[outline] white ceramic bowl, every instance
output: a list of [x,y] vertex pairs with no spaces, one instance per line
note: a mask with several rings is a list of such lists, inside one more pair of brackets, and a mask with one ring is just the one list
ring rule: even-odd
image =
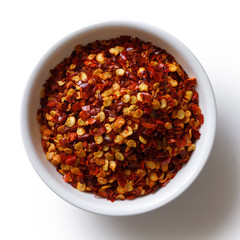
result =
[[[95,25],[81,29],[69,35],[60,41],[51,48],[40,61],[33,72],[27,84],[24,95],[21,114],[21,120],[22,136],[26,151],[31,162],[37,173],[48,186],[58,195],[68,202],[82,209],[99,214],[120,216],[137,214],[145,212],[161,207],[177,197],[185,190],[186,190],[199,174],[206,162],[211,150],[214,140],[216,124],[216,108],[213,91],[207,76],[200,63],[187,47],[174,37],[162,30],[151,25],[130,22],[108,22]],[[175,57],[189,75],[191,77],[196,77],[198,82],[196,87],[199,94],[199,103],[205,118],[205,124],[200,128],[201,138],[196,142],[197,147],[187,164],[176,174],[175,178],[171,180],[167,186],[152,194],[132,200],[118,201],[112,202],[105,199],[97,198],[92,194],[80,192],[64,182],[61,176],[51,164],[46,159],[41,146],[41,139],[38,122],[36,120],[36,113],[40,106],[40,97],[39,93],[43,84],[49,76],[49,70],[66,57],[70,55],[74,47],[80,43],[83,45],[96,40],[109,39],[120,35],[130,35],[134,37],[138,37],[142,40],[149,41],[158,46],[166,50]]]

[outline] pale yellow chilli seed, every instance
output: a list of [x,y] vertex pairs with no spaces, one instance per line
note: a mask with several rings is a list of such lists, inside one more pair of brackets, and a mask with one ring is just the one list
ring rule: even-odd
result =
[[178,86],[178,84],[177,80],[172,79],[174,78],[168,77],[168,83],[170,83],[172,87],[174,87]]
[[143,102],[143,98],[141,93],[139,91],[137,94],[137,99],[138,101]]
[[81,72],[80,75],[80,80],[82,81],[86,81],[87,79],[87,74],[85,72]]
[[109,166],[109,162],[106,158],[105,161],[105,162],[102,168],[104,172],[105,170],[105,172],[108,171]]
[[125,188],[127,192],[129,192],[133,190],[133,188],[132,183],[133,185],[132,181],[130,181],[123,187]]
[[130,99],[130,104],[136,104],[137,102],[137,97],[135,96],[131,96]]
[[144,73],[146,70],[144,67],[140,67],[137,72],[138,77],[141,77]]
[[94,139],[96,143],[97,144],[101,144],[103,141],[103,137],[100,135],[96,135],[95,134]]
[[129,118],[126,123],[127,123],[127,125],[131,126],[132,124],[132,122]]
[[103,153],[103,151],[97,151],[99,152],[94,152],[94,156],[95,158],[99,158],[102,157]]
[[138,177],[142,178],[146,175],[146,171],[142,169],[138,169],[136,172],[137,176],[140,176]]
[[115,90],[117,91],[114,91],[113,96],[117,99],[119,99],[121,96],[122,95],[120,91],[119,90]]
[[167,172],[168,170],[168,164],[163,164],[165,165],[162,165],[161,169],[163,172]]
[[58,140],[63,139],[63,135],[61,134],[57,134],[56,139],[57,137],[57,141],[60,141]]
[[183,119],[183,123],[186,124],[189,122],[190,118],[191,117],[186,117]]
[[117,144],[123,144],[124,139],[123,138],[121,135],[117,135],[114,140],[114,143]]
[[97,54],[89,54],[87,58],[89,60],[93,60],[96,55]]
[[104,98],[105,97],[107,97],[113,93],[115,91],[113,89],[109,89],[105,91],[100,95]]
[[75,174],[80,173],[80,169],[78,167],[75,167],[71,168],[70,172],[71,170],[71,173]]
[[190,152],[195,150],[196,149],[196,145],[195,144],[191,144],[188,148],[187,151]]
[[103,73],[102,73],[99,75],[101,79],[106,80],[111,78],[112,77],[112,73],[110,72],[105,72]]
[[120,68],[121,69],[117,69],[116,71],[116,75],[119,76],[123,76],[125,74],[125,70]]
[[149,176],[151,181],[155,181],[154,182],[158,180],[158,177],[156,173],[155,172],[151,172]]
[[70,116],[72,117],[68,117],[65,123],[66,126],[70,128],[74,126],[76,121],[74,116]]
[[97,53],[96,59],[99,63],[104,64],[105,60],[104,54],[103,53],[99,53],[98,55]]
[[196,121],[194,123],[194,127],[197,128],[200,124],[199,120],[197,118]]
[[53,156],[53,158],[51,162],[54,166],[58,166],[61,162],[61,156],[59,154],[55,154],[57,155]]
[[154,111],[155,110],[156,110],[160,109],[161,105],[159,101],[154,99],[152,103]]
[[61,100],[62,104],[66,99],[66,97],[62,97]]
[[55,153],[53,152],[47,152],[46,155],[47,160],[49,160],[49,161],[53,159]]
[[54,144],[52,143],[50,143],[50,146],[48,148],[48,152],[56,151],[55,150],[56,148]]
[[69,171],[71,167],[70,165],[65,164],[61,164],[61,170],[65,171]]
[[175,98],[174,100],[174,106],[177,106],[178,104],[178,102]]
[[121,99],[122,102],[127,103],[130,101],[130,95],[128,94],[127,94],[123,95],[123,97]]
[[141,191],[141,193],[142,196],[145,195],[145,191],[141,186],[137,188]]
[[108,121],[111,122],[115,121],[116,117],[108,117]]
[[94,77],[95,76],[99,76],[102,72],[103,71],[99,68],[97,69],[93,72]]
[[178,126],[182,129],[184,129],[184,123],[180,123]]
[[126,144],[129,148],[130,147],[136,148],[136,142],[133,140],[131,139],[127,141]]
[[69,69],[71,70],[75,69],[76,65],[77,64],[71,64]]
[[82,192],[85,190],[86,186],[86,185],[84,182],[83,184],[79,182],[77,184],[77,189]]
[[124,160],[124,156],[121,152],[117,152],[116,154],[115,152],[115,158],[116,160],[123,161]]
[[168,122],[165,123],[165,128],[169,130],[172,129],[172,123]]
[[137,105],[133,104],[134,105],[130,105],[128,109],[129,111],[129,113],[131,113],[137,109],[138,108]]
[[125,107],[122,109],[123,115],[129,115],[129,108],[128,107]]
[[133,111],[133,117],[136,118],[141,118],[143,114],[143,111],[141,109],[137,109],[134,113]]
[[119,128],[121,128],[125,123],[125,119],[123,118],[119,118],[115,121],[114,126],[114,127]]
[[116,197],[116,199],[123,200],[125,199],[125,196],[122,194],[118,194]]
[[52,127],[56,124],[54,122],[50,121],[48,121],[48,125],[51,127]]
[[138,123],[133,123],[132,126],[132,128],[135,132],[138,128]]
[[126,189],[123,187],[120,186],[120,184],[117,188],[118,193],[122,194],[126,193]]
[[105,113],[101,111],[99,114],[99,121],[102,122],[105,120]]
[[114,83],[112,86],[113,90],[116,91],[120,90],[120,85],[118,83]]
[[109,49],[109,52],[114,55],[117,56],[118,55],[118,51],[114,48],[110,48],[112,49]]
[[42,133],[42,137],[44,140],[48,140],[50,136],[52,133],[53,132],[49,129],[47,128],[43,130]]
[[110,147],[107,145],[103,145],[102,151],[103,150],[105,152],[109,150]]
[[115,50],[119,52],[117,53],[121,53],[124,49],[124,47],[120,46],[115,46]]
[[174,108],[171,114],[171,117],[175,119],[176,118],[177,118],[178,111],[175,109]]
[[147,144],[147,140],[140,135],[139,138],[140,142],[144,144]]
[[108,184],[107,183],[107,179],[100,177],[98,178],[97,179],[98,183],[102,185]]
[[158,64],[158,62],[156,61],[151,61],[151,65],[153,66],[157,66]]
[[186,91],[185,97],[184,97],[183,101],[188,102],[192,99],[193,93],[192,91]]
[[166,98],[165,100],[164,98],[160,100],[161,104],[160,108],[163,109],[167,106],[167,103]]
[[80,151],[75,152],[76,155],[81,158],[86,156],[86,151],[82,149],[78,150]]
[[108,99],[107,100],[103,102],[103,106],[106,107],[107,107],[111,106],[112,102],[112,100],[110,98]]
[[173,72],[177,71],[178,67],[177,65],[173,64],[169,64],[168,68],[169,66],[169,71]]
[[119,147],[113,146],[115,147],[111,147],[112,152],[115,153],[119,152],[120,151],[120,147]]
[[110,133],[112,130],[112,126],[111,125],[107,123],[106,125],[105,123],[106,133]]
[[85,134],[86,132],[84,128],[83,127],[79,127],[78,129],[77,127],[77,135],[81,136]]
[[156,167],[155,163],[152,161],[146,161],[145,163],[147,167],[147,168],[151,169],[155,169]]
[[168,151],[171,158],[172,154],[172,147],[168,146],[167,146],[164,151],[164,152]]
[[69,148],[65,148],[64,151],[66,154],[72,154],[73,152],[73,150]]
[[185,112],[185,117],[190,117],[191,115],[191,111],[187,110]]
[[83,143],[81,142],[79,142],[74,145],[75,150],[78,150],[83,149]]
[[180,121],[182,119],[185,117],[185,113],[181,108],[178,112],[177,117]]
[[66,83],[64,81],[60,80],[61,81],[57,81],[57,82],[59,86],[62,86]]
[[85,126],[86,125],[85,121],[83,121],[80,117],[77,122],[78,125],[81,126]]
[[130,169],[126,169],[124,172],[125,175],[129,176],[131,174],[131,170]]
[[143,92],[143,91],[147,92],[148,90],[148,85],[143,83],[142,82],[139,86],[139,91]]
[[112,160],[112,161],[109,162],[109,168],[114,172],[116,168],[116,162]]
[[114,55],[116,56],[123,51],[124,48],[120,46],[116,46],[113,48],[109,49],[109,52]]
[[133,134],[133,130],[132,127],[128,126],[126,126],[124,130],[121,132],[120,131],[120,135],[124,138],[128,138],[127,137]]
[[156,162],[155,165],[156,163],[156,169],[160,169],[160,162]]
[[77,75],[74,76],[70,79],[76,82],[78,82],[80,79],[81,78]]
[[110,161],[113,160],[114,160],[114,155],[108,152],[105,154],[106,159]]
[[153,88],[153,90],[157,90],[157,89],[160,85],[160,83],[154,83]]
[[50,114],[53,118],[56,114],[56,111],[52,110],[51,109]]

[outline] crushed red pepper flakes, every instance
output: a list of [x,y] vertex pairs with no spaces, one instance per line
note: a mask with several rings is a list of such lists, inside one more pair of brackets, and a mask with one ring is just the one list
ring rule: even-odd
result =
[[50,76],[43,86],[41,102],[41,107],[38,111],[37,118],[41,125],[40,129],[42,137],[41,143],[47,158],[63,176],[64,180],[80,191],[91,192],[99,196],[113,201],[117,200],[132,199],[152,193],[165,186],[189,160],[192,153],[196,149],[195,141],[201,137],[199,130],[204,121],[204,117],[198,104],[198,94],[195,88],[197,82],[196,78],[189,78],[187,74],[174,58],[164,50],[151,44],[129,36],[120,36],[118,38],[90,43],[85,46],[77,45],[70,57],[66,58],[50,71]]

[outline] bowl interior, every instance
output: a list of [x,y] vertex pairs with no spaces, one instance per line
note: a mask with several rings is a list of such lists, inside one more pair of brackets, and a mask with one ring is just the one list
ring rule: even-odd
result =
[[[216,113],[215,102],[212,89],[207,76],[201,65],[191,52],[179,41],[164,31],[151,26],[142,24],[115,22],[95,25],[76,32],[70,35],[62,40],[49,50],[39,63],[33,73],[27,85],[23,101],[22,112],[22,134],[26,150],[34,168],[45,183],[62,198],[74,205],[85,210],[92,212],[109,215],[131,215],[149,211],[161,206],[174,199],[190,185],[198,175],[205,163],[210,152],[214,139],[216,120]],[[199,104],[204,115],[205,121],[200,130],[201,134],[201,138],[197,142],[197,147],[189,161],[177,174],[166,187],[159,190],[155,193],[134,200],[116,201],[113,203],[105,199],[97,198],[92,194],[80,192],[64,182],[61,176],[51,164],[46,160],[45,155],[42,150],[41,139],[38,122],[36,120],[36,115],[37,111],[40,107],[40,91],[43,84],[49,76],[49,70],[65,58],[69,56],[77,44],[84,45],[95,40],[109,39],[122,35],[129,35],[133,37],[138,37],[142,40],[149,41],[158,46],[164,49],[175,57],[190,77],[196,77],[198,82],[196,89],[198,90],[200,100]]]

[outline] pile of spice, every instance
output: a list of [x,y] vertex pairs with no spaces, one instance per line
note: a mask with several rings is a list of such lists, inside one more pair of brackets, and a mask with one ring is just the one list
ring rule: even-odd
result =
[[66,58],[50,71],[50,77],[43,86],[41,94],[41,107],[38,111],[37,117],[41,127],[42,145],[47,158],[63,176],[64,180],[80,191],[91,192],[98,196],[114,201],[118,199],[131,199],[151,193],[164,186],[169,182],[189,159],[196,146],[195,141],[200,138],[199,129],[204,120],[198,102],[198,94],[195,89],[196,78],[189,78],[187,74],[171,55],[164,50],[147,42],[128,36],[122,36],[118,38],[90,43],[85,46],[80,45],[76,46],[70,57]]

